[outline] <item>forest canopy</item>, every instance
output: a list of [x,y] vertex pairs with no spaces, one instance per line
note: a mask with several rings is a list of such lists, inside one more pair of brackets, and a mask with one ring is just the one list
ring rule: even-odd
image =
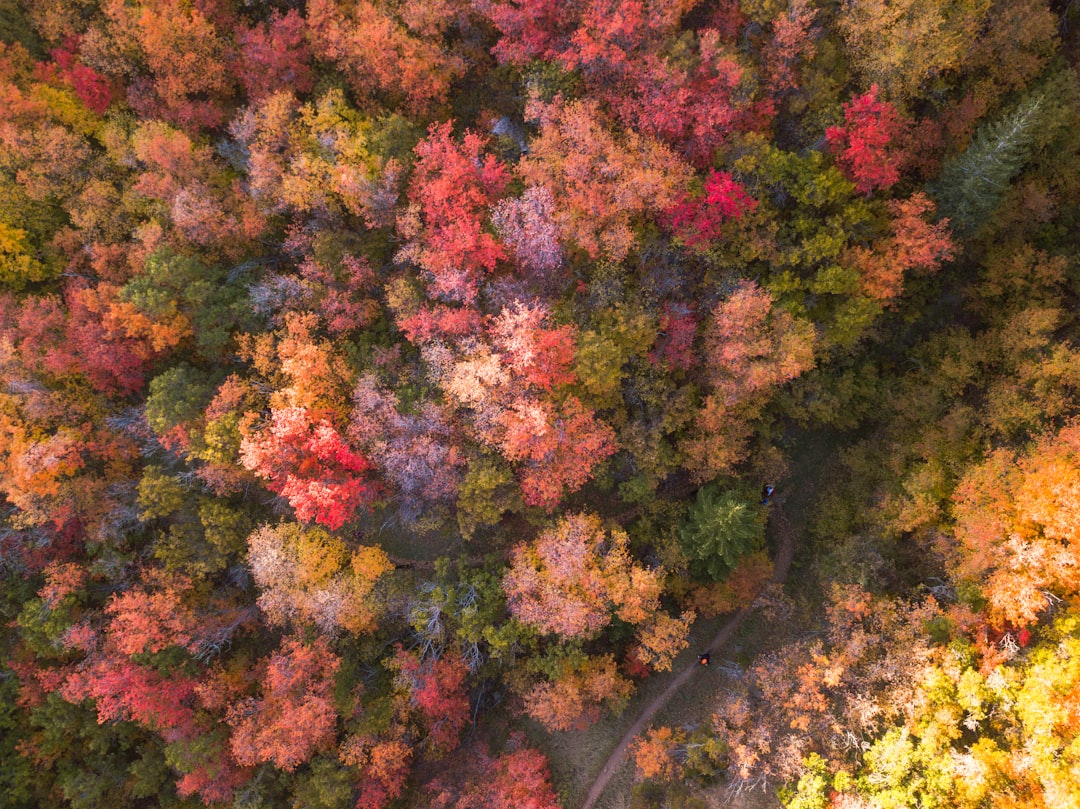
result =
[[[635,777],[609,805],[697,809],[734,799],[790,809],[1055,809],[1080,805],[1080,56],[1078,3],[1029,0],[0,0],[0,808],[580,809],[605,757],[665,684],[693,666],[692,715],[663,706],[627,747]],[[710,658],[702,644],[729,620],[741,634]]]

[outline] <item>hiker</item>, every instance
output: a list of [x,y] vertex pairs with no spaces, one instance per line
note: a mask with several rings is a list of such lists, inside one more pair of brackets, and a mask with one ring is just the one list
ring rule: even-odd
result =
[[773,494],[775,490],[775,486],[768,484],[763,487],[761,505],[768,505],[769,499]]
[[710,662],[710,653],[706,652],[699,656],[699,664],[702,666],[708,666]]

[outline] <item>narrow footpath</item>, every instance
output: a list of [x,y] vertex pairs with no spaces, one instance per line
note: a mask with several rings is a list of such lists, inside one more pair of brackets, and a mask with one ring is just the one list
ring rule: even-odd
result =
[[[580,809],[592,809],[625,759],[628,749],[634,738],[642,733],[670,700],[702,667],[694,663],[685,668],[671,682],[666,689],[644,708],[635,723],[629,728],[599,772]],[[768,527],[775,539],[776,552],[772,582],[781,583],[785,581],[794,557],[797,534],[784,513],[784,500],[777,497],[771,510]],[[705,651],[713,655],[728,643],[754,609],[748,605],[735,613],[720,629],[712,639]]]

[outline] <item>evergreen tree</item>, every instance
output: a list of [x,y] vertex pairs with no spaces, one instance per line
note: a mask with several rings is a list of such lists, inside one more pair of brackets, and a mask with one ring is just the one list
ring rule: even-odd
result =
[[1043,118],[1045,95],[1039,94],[1028,97],[1012,112],[980,127],[968,147],[960,154],[948,162],[932,190],[939,203],[940,213],[949,218],[955,229],[970,232],[988,220],[996,209],[1011,183],[1029,159],[1036,131]]
[[756,503],[734,491],[722,491],[715,481],[701,488],[689,512],[687,521],[678,531],[685,550],[692,560],[692,572],[707,575],[718,582],[725,579],[741,557],[761,547],[764,541],[765,520],[763,511]]

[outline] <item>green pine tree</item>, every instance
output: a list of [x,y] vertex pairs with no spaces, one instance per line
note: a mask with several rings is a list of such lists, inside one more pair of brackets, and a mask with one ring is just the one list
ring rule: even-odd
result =
[[710,483],[700,489],[695,502],[690,509],[687,520],[678,531],[684,547],[691,559],[694,572],[706,575],[717,581],[723,580],[735,566],[740,558],[763,546],[765,529],[764,511],[758,504],[733,491],[722,491],[716,483]]
[[959,231],[971,232],[987,221],[997,208],[1011,183],[1030,158],[1036,131],[1043,118],[1045,94],[1029,96],[1013,111],[981,126],[964,152],[946,163],[942,173],[931,189],[938,202],[941,214],[949,218],[954,228]]

